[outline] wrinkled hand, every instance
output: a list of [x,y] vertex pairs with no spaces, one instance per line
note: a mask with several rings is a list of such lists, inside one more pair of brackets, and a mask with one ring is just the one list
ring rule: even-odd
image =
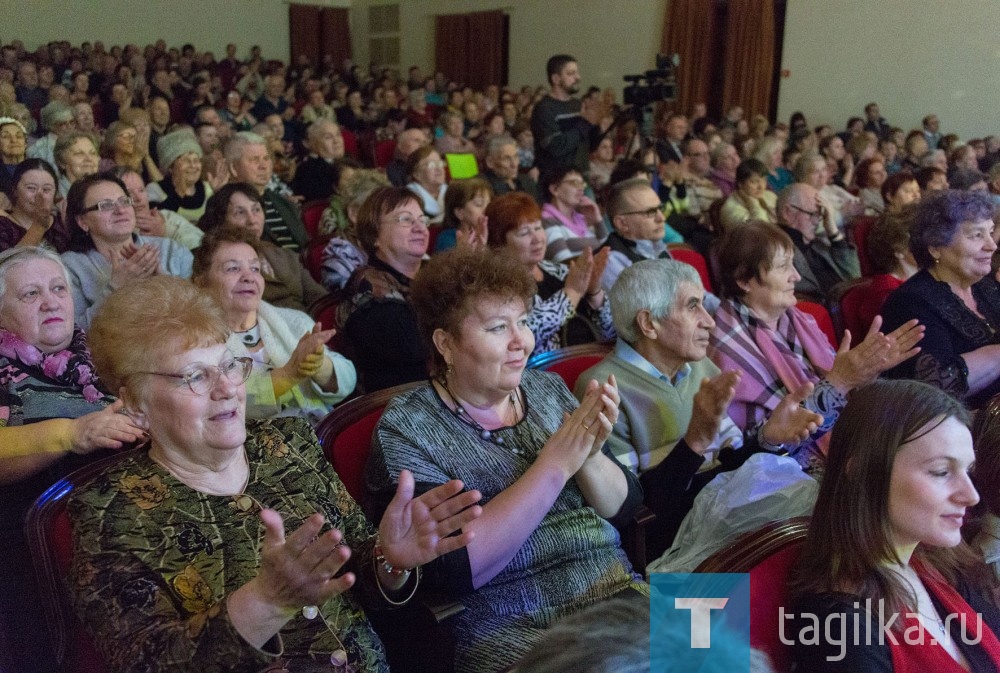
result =
[[581,213],[589,224],[593,225],[603,220],[599,206],[590,198],[584,195],[580,200],[576,210]]
[[693,399],[691,418],[684,438],[689,447],[697,454],[703,455],[715,440],[719,433],[722,421],[726,414],[730,402],[735,395],[736,387],[742,375],[739,370],[725,371],[714,377],[703,379],[699,389]]
[[324,346],[336,333],[336,329],[323,330],[320,323],[315,323],[311,332],[304,335],[299,341],[286,366],[290,367],[300,379],[313,377],[321,368],[325,355]]
[[350,556],[350,549],[342,543],[342,534],[334,528],[320,534],[326,519],[320,514],[313,514],[297,529],[286,537],[282,517],[276,511],[265,509],[259,514],[265,529],[261,552],[261,566],[258,574],[251,582],[265,601],[281,609],[296,610],[305,605],[322,605],[331,598],[348,590],[355,582],[355,574],[349,573],[335,577]]
[[110,285],[113,290],[118,289],[132,279],[149,277],[160,273],[159,258],[159,250],[150,244],[146,244],[137,247],[133,243],[129,243],[122,249],[111,254],[111,272]]
[[797,390],[789,392],[773,410],[761,430],[763,437],[771,445],[796,444],[808,438],[822,425],[824,419],[820,414],[810,411],[800,405],[812,392],[814,388],[812,382],[807,382]]
[[136,224],[140,233],[144,235],[161,237],[165,237],[165,220],[162,214],[156,208],[151,208],[143,212],[136,210]]
[[98,449],[119,449],[142,438],[144,433],[127,415],[120,413],[124,406],[122,400],[116,400],[113,404],[100,411],[90,413],[72,420],[73,434],[71,452],[81,454],[86,454]]
[[590,381],[580,404],[572,414],[564,414],[564,421],[544,445],[536,461],[550,462],[560,469],[567,480],[577,473],[587,459],[596,454],[612,432],[614,423],[617,419],[619,399],[617,385],[614,377],[610,376],[607,383],[599,385],[596,380]]
[[456,232],[456,246],[475,250],[485,248],[488,240],[488,218],[483,214],[474,225],[470,226],[463,225],[458,228]]
[[478,491],[463,492],[464,484],[458,480],[450,481],[414,498],[414,479],[410,471],[404,470],[400,472],[396,494],[388,506],[379,524],[379,532],[383,554],[390,565],[397,568],[412,568],[429,562],[440,556],[468,545],[475,536],[470,530],[454,536],[450,535],[482,515],[482,508],[476,504],[482,497]]
[[602,289],[601,281],[608,262],[611,251],[609,247],[600,248],[597,253],[593,254],[593,267],[591,273],[590,282],[587,290],[588,294],[592,296],[601,291]]
[[923,338],[924,328],[917,320],[909,321],[887,336],[878,331],[882,323],[881,316],[876,316],[865,339],[856,348],[850,349],[851,334],[846,330],[832,367],[825,378],[843,395],[858,386],[871,382],[882,372],[895,366],[918,353],[921,349],[915,345]]
[[227,163],[224,158],[217,158],[213,161],[210,157],[206,157],[206,179],[214,191],[218,191],[230,181],[230,173]]
[[576,294],[581,297],[586,293],[590,285],[594,267],[594,256],[592,251],[589,247],[584,249],[582,253],[570,262],[568,266],[568,272],[564,282],[564,288]]

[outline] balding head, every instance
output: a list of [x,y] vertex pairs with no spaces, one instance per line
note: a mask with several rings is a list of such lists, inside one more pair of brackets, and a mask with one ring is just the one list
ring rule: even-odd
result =
[[420,148],[429,144],[429,141],[426,134],[423,130],[416,128],[404,130],[397,138],[397,141],[395,153],[397,158],[405,160],[415,151]]
[[821,215],[817,201],[819,192],[812,186],[804,183],[794,183],[781,192],[778,198],[777,207],[777,216],[780,223],[801,233],[805,241],[809,242],[814,238],[817,227],[821,221]]

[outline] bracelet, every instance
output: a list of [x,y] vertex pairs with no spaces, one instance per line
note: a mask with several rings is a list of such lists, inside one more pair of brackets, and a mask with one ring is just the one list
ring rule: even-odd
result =
[[[387,563],[381,549],[380,539],[376,536],[375,544],[373,551],[372,561],[376,571],[375,584],[380,594],[387,604],[398,607],[404,605],[411,600],[416,593],[421,578],[420,567],[418,566],[414,574],[415,580],[412,588],[408,595],[400,601],[393,600],[387,594],[378,578],[377,569],[381,566],[382,569],[391,575],[396,576],[401,576],[408,575],[413,571],[410,569],[404,570],[395,568]],[[404,584],[400,590],[406,585]]]
[[380,565],[383,571],[394,577],[400,577],[412,572],[415,568],[397,568],[391,565],[386,559],[383,552],[380,538],[376,536],[373,552],[376,564]]

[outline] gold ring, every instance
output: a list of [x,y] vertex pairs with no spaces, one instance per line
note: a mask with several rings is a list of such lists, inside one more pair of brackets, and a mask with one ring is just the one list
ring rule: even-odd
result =
[[588,431],[589,431],[591,425],[583,424],[584,429]]

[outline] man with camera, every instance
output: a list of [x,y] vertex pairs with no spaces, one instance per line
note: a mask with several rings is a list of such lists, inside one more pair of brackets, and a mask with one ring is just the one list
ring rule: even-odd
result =
[[577,61],[571,55],[561,54],[550,57],[547,63],[547,75],[551,92],[534,106],[530,125],[536,142],[536,165],[543,176],[556,167],[572,166],[585,176],[589,175],[589,153],[596,144],[600,135],[599,121],[603,113],[600,102],[589,99],[583,103],[573,95],[579,91],[580,76]]

